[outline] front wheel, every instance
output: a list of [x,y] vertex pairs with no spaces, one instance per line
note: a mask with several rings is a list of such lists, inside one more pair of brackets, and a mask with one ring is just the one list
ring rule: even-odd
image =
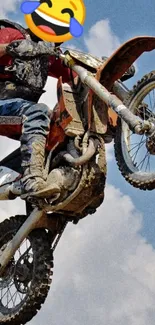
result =
[[[126,123],[118,118],[118,124],[117,124],[115,140],[114,145],[115,155],[118,166],[124,178],[133,186],[139,188],[143,190],[151,190],[155,188],[155,145],[153,141],[149,141],[148,135],[142,135],[142,136],[135,134],[131,131]],[[128,98],[126,99],[125,104],[131,112],[142,119],[152,121],[155,125],[155,71],[152,72],[144,76],[137,84],[129,94]]]
[[[36,229],[31,232],[21,245],[7,266],[0,278],[0,324],[14,325],[25,324],[33,318],[44,302],[49,290],[51,281],[51,274],[52,276],[51,268],[53,267],[52,256],[49,237],[45,230],[41,229]],[[16,216],[4,221],[0,225],[0,249],[3,251],[26,219],[26,216]]]

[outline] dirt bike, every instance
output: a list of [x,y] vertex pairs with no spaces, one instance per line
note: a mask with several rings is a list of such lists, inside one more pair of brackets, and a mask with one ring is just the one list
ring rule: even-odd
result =
[[[104,200],[104,192],[106,177],[106,166],[105,143],[111,142],[115,137],[115,150],[119,166],[123,174],[135,187],[151,189],[155,187],[155,174],[139,171],[129,158],[129,138],[130,132],[140,138],[144,136],[147,149],[150,154],[154,156],[155,130],[155,123],[154,114],[147,102],[143,101],[148,90],[153,89],[155,80],[154,73],[143,80],[141,84],[131,95],[122,82],[127,70],[132,64],[143,52],[155,49],[155,37],[137,37],[126,42],[108,59],[99,59],[90,55],[70,50],[63,53],[57,50],[56,55],[78,75],[72,81],[72,86],[64,86],[60,77],[57,87],[58,103],[55,107],[52,115],[50,133],[47,140],[45,174],[48,185],[57,182],[60,188],[60,193],[53,194],[47,198],[41,199],[30,196],[26,202],[26,215],[18,215],[2,222],[0,228],[0,324],[24,324],[32,319],[45,301],[51,282],[53,263],[53,253],[68,222],[78,223],[82,218],[94,213]],[[21,164],[20,149],[17,149],[0,162],[0,200],[11,200],[21,196]],[[0,117],[0,135],[6,135],[13,139],[19,140],[21,133],[21,119],[16,117]]]

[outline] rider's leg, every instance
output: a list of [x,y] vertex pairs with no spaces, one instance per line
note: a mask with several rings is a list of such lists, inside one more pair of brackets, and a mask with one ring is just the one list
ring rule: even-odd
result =
[[0,116],[21,116],[23,124],[22,130],[21,141],[21,150],[22,162],[23,176],[22,183],[23,181],[24,191],[27,193],[35,194],[40,197],[45,196],[47,197],[49,193],[54,192],[54,193],[60,191],[56,184],[52,184],[50,190],[46,185],[46,183],[44,179],[43,172],[45,152],[46,138],[49,132],[50,124],[50,116],[51,112],[45,104],[37,104],[20,99],[10,99],[6,100],[0,100]]

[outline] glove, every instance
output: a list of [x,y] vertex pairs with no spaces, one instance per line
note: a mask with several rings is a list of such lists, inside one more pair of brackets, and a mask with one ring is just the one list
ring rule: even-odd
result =
[[51,44],[46,42],[41,41],[37,43],[27,39],[25,40],[18,40],[11,43],[6,47],[6,53],[14,57],[35,57],[41,55],[57,55],[57,51],[54,46],[51,46]]
[[[34,45],[35,43],[31,41],[27,40],[17,40],[9,44],[6,48],[6,53],[14,57],[19,57],[28,56],[33,52],[34,54]],[[36,50],[35,53],[36,55]]]

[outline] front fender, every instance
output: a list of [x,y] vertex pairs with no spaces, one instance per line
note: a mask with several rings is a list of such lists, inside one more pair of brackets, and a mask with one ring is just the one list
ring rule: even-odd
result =
[[151,51],[155,49],[155,37],[144,36],[140,36],[131,39],[119,47],[98,69],[97,75],[98,77],[97,78],[100,82],[103,85],[109,90],[110,90],[115,81],[121,78],[122,76],[127,70],[135,61],[138,57],[142,55],[142,53]]

